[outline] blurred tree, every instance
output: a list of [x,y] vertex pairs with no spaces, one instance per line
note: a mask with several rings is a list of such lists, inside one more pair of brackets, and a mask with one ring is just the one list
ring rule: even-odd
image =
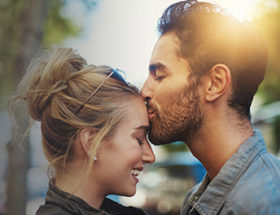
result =
[[165,151],[169,153],[180,152],[184,151],[188,151],[189,150],[186,144],[186,143],[179,141],[178,142],[174,142],[170,144],[166,144],[162,146]]
[[[280,55],[280,21],[280,0],[270,1],[266,1],[262,0],[258,5],[256,14],[262,14],[255,18],[252,22],[255,27],[260,31],[266,41],[268,47],[269,55],[269,59],[267,71],[264,81],[260,87],[258,93],[263,100],[264,105],[278,101],[280,101],[280,63],[279,59]],[[274,150],[275,148],[275,153],[278,153],[280,149],[280,115],[271,122],[272,127],[273,145]]]
[[[5,48],[0,55],[3,57],[2,63],[4,66],[2,75],[6,78],[1,78],[1,82],[6,83],[2,85],[3,89],[12,90],[17,82],[17,80],[22,74],[35,50],[39,48],[43,33],[42,27],[48,10],[48,1],[38,0],[30,0],[25,2],[21,1],[9,2],[6,5],[8,9],[6,20],[6,28],[3,32],[3,36],[1,42]],[[27,177],[27,171],[29,167],[30,153],[29,138],[27,136],[22,139],[21,137],[28,128],[28,115],[22,111],[22,107],[18,107],[16,115],[19,126],[18,134],[7,144],[8,154],[8,161],[9,165],[7,173],[7,214],[25,214],[26,209],[27,195],[28,195],[26,183]]]
[[44,30],[43,39],[42,43],[46,45],[53,44],[58,44],[62,43],[65,39],[66,38],[70,36],[76,36],[81,32],[82,28],[81,26],[77,26],[73,21],[62,16],[61,15],[61,8],[63,8],[65,3],[64,1],[53,0],[51,3],[49,11],[48,16],[44,24]]
[[[67,1],[63,0],[50,0],[43,3],[44,5],[42,11],[35,9],[35,3],[31,0],[24,1],[22,0],[17,0],[11,1],[5,0],[0,3],[0,85],[0,96],[5,99],[5,97],[14,92],[18,81],[23,74],[29,62],[31,56],[39,49],[41,44],[46,45],[62,43],[65,38],[77,36],[81,32],[82,28],[66,17],[62,16],[61,11]],[[15,69],[16,65],[15,64],[15,57],[27,51],[25,47],[33,53],[25,53],[30,58],[26,59],[22,59],[25,67],[19,70]],[[90,6],[95,5],[94,1],[86,0],[79,0]]]
[[[14,92],[18,81],[25,71],[32,57],[35,53],[42,45],[55,44],[61,43],[66,37],[78,35],[82,28],[74,24],[74,22],[62,15],[61,11],[68,1],[64,0],[15,0],[11,1],[7,0],[2,0],[0,3],[0,91],[0,104],[3,104],[7,97]],[[9,165],[7,175],[7,209],[6,213],[16,215],[21,214],[25,214],[27,198],[28,194],[26,185],[27,173],[30,163],[30,152],[29,139],[28,135],[22,139],[22,135],[27,129],[29,125],[28,115],[22,111],[22,107],[18,107],[16,114],[20,126],[17,135],[7,144],[9,161]],[[95,1],[87,0],[80,0],[90,8],[95,5]]]
[[279,83],[280,79],[280,63],[279,59],[280,53],[280,21],[279,23],[280,17],[280,0],[276,0],[273,6],[267,5],[267,1],[263,1],[258,4],[257,10],[262,11],[261,15],[255,18],[252,22],[255,27],[260,31],[267,43],[269,52],[269,60],[268,64],[267,73],[264,81],[260,88],[260,94],[264,101],[264,105],[276,101],[280,101],[280,87]]

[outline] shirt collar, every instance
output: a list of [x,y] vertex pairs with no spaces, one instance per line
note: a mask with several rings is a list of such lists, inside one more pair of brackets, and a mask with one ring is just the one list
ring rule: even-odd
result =
[[74,214],[78,214],[82,213],[85,215],[95,214],[98,215],[110,215],[104,211],[100,209],[97,209],[92,207],[83,200],[78,197],[64,191],[55,186],[54,181],[52,178],[49,183],[49,188],[47,193],[46,202],[46,203],[57,204],[65,208],[70,212]]
[[264,141],[260,131],[255,130],[253,135],[247,139],[224,165],[214,179],[211,182],[208,175],[205,176],[202,182],[197,191],[194,192],[189,199],[189,203],[201,214],[217,214],[227,198],[227,196],[241,177],[243,173],[248,167],[253,160],[261,151],[266,150]]

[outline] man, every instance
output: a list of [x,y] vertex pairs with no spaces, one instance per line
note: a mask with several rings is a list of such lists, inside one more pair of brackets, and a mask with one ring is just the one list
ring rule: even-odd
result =
[[199,159],[206,169],[207,173],[201,184],[195,187],[187,196],[181,211],[181,215],[190,214],[280,214],[280,161],[267,152],[261,133],[253,128],[250,121],[250,107],[253,97],[264,77],[267,63],[267,51],[264,42],[258,33],[245,23],[233,17],[214,4],[192,0],[175,3],[167,8],[160,19],[158,28],[161,36],[154,47],[149,68],[149,75],[142,89],[142,95],[146,100],[151,128],[149,135],[150,141],[156,145],[165,144],[176,141],[184,141],[195,157]]

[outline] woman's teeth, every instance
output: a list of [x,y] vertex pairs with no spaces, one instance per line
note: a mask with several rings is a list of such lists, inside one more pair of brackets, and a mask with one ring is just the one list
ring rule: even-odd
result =
[[133,176],[138,176],[140,174],[140,170],[134,169],[133,170],[132,168],[131,173]]

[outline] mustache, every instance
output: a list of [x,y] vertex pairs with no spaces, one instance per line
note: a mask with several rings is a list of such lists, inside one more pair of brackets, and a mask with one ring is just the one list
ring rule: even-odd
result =
[[151,101],[146,101],[145,104],[146,102],[147,111],[150,112],[157,112],[158,109],[155,104],[151,103]]

